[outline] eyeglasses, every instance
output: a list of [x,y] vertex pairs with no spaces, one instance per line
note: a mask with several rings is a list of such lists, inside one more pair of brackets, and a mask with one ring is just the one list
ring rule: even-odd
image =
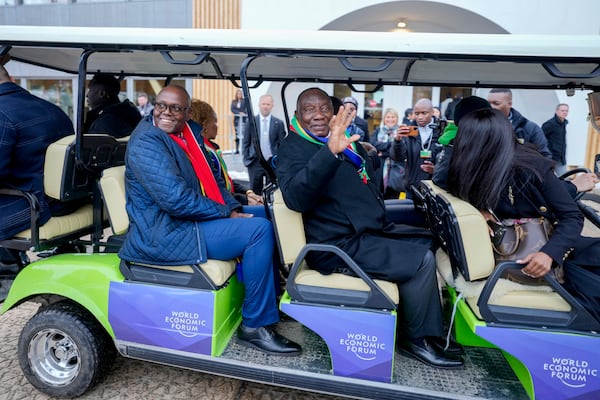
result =
[[177,115],[182,113],[183,112],[189,108],[187,107],[183,107],[176,105],[169,105],[162,103],[156,103],[153,107],[159,111],[160,112],[165,112],[168,108],[170,112]]

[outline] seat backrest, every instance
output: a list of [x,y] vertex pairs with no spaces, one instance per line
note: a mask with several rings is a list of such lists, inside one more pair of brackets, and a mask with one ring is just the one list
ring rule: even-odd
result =
[[124,165],[124,157],[129,137],[122,139],[117,139],[107,134],[85,134],[81,140],[81,149],[80,160],[76,160],[76,136],[71,134],[51,144],[46,151],[44,170],[44,185],[46,196],[62,201],[70,201],[87,197],[92,193],[95,180],[102,170],[115,166]]
[[44,168],[44,186],[45,194],[50,197],[62,201],[68,201],[80,199],[89,196],[92,190],[93,180],[91,176],[84,171],[77,167],[75,157],[75,135],[69,135],[51,144],[48,148],[46,152]]
[[434,233],[441,241],[450,258],[452,265],[459,269],[465,280],[474,280],[486,278],[490,275],[495,267],[495,260],[487,225],[483,216],[477,209],[467,202],[456,197],[429,181],[423,181],[422,185],[429,189],[427,205],[431,227]]
[[129,221],[126,208],[125,181],[124,183],[125,166],[119,166],[110,168],[104,170],[100,179],[100,188],[105,204],[112,230],[115,235],[125,234],[129,226]]
[[287,208],[280,190],[276,189],[273,194],[273,202],[272,211],[273,223],[279,246],[280,253],[284,264],[293,264],[301,250],[306,244],[306,240],[302,216],[302,214]]

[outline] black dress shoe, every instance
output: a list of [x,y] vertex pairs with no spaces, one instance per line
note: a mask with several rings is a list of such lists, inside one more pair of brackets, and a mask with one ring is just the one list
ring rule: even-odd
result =
[[464,349],[461,345],[454,341],[455,340],[450,339],[447,350],[445,349],[446,345],[446,338],[442,337],[427,337],[427,338],[431,345],[437,349],[437,350],[442,351],[448,354],[457,355],[464,355],[465,353]]
[[273,327],[265,327],[251,328],[241,324],[238,330],[238,338],[241,344],[246,346],[253,347],[264,352],[271,354],[283,356],[290,356],[299,354],[301,351],[301,347],[296,342],[291,341],[274,331]]
[[458,356],[445,353],[432,346],[428,339],[422,339],[421,344],[416,344],[409,340],[402,342],[398,348],[398,351],[403,355],[414,358],[428,365],[439,368],[444,368],[448,369],[459,368],[463,366],[463,360]]

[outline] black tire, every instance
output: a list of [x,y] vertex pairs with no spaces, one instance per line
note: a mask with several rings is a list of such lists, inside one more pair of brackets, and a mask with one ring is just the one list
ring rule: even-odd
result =
[[80,396],[101,380],[111,365],[116,353],[113,343],[103,328],[93,317],[79,306],[66,302],[58,302],[43,308],[28,321],[21,332],[18,345],[18,356],[21,368],[28,381],[40,391],[53,397],[68,398]]

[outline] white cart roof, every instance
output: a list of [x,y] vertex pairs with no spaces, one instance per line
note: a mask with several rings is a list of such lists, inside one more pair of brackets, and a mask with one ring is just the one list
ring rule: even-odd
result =
[[11,58],[19,61],[77,74],[84,50],[91,52],[86,69],[90,73],[99,71],[126,76],[182,77],[213,78],[239,80],[241,66],[249,55],[261,56],[248,64],[247,75],[250,80],[368,83],[422,86],[498,87],[559,89],[568,87],[594,89],[600,88],[600,36],[511,35],[314,31],[285,31],[119,28],[0,26],[0,44],[3,48],[10,47]]

